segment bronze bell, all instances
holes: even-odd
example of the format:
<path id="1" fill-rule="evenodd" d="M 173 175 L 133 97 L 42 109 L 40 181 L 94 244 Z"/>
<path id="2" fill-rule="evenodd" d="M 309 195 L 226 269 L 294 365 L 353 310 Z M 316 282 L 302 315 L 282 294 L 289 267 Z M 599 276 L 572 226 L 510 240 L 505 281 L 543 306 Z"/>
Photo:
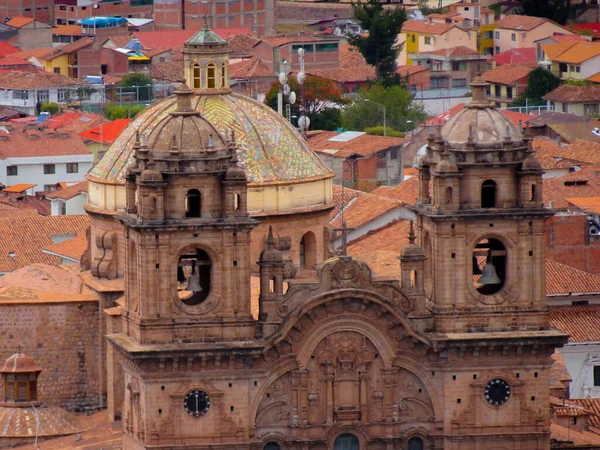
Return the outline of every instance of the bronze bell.
<path id="1" fill-rule="evenodd" d="M 493 252 L 489 248 L 487 257 L 486 264 L 483 269 L 481 278 L 479 279 L 479 283 L 485 285 L 492 285 L 501 284 L 502 280 L 497 275 L 495 267 L 492 263 L 492 257 L 491 253 Z"/>
<path id="2" fill-rule="evenodd" d="M 201 288 L 200 283 L 198 271 L 195 265 L 194 264 L 193 271 L 193 272 L 188 281 L 187 288 L 186 286 L 186 291 L 195 292 L 201 292 L 202 290 L 202 286 Z"/>

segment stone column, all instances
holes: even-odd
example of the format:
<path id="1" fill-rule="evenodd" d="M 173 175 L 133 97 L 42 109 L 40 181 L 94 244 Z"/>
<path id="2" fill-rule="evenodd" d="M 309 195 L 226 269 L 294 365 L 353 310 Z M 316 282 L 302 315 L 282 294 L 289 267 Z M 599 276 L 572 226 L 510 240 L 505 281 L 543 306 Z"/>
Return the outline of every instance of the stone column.
<path id="1" fill-rule="evenodd" d="M 362 423 L 368 423 L 368 404 L 369 406 L 368 397 L 368 372 L 359 372 L 360 388 L 360 398 L 361 420 Z"/>
<path id="2" fill-rule="evenodd" d="M 334 376 L 333 371 L 333 367 L 331 363 L 326 363 L 325 370 L 326 396 L 326 424 L 332 424 L 334 420 L 334 407 L 333 388 Z"/>
<path id="3" fill-rule="evenodd" d="M 382 373 L 384 384 L 383 414 L 385 422 L 391 422 L 393 418 L 392 419 L 393 387 L 392 383 L 393 381 L 393 369 L 382 369 Z"/>

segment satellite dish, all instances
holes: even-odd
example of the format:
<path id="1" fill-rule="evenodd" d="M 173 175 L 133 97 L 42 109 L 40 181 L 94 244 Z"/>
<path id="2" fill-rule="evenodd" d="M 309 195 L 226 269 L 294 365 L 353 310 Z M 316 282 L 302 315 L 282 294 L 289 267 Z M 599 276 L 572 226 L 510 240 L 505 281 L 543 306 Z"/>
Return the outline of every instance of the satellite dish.
<path id="1" fill-rule="evenodd" d="M 309 128 L 310 124 L 310 119 L 306 116 L 304 115 L 300 117 L 298 121 L 298 125 L 301 130 L 306 130 Z"/>
<path id="2" fill-rule="evenodd" d="M 297 75 L 297 82 L 302 85 L 304 82 L 306 78 L 306 76 L 304 72 L 299 72 Z"/>
<path id="3" fill-rule="evenodd" d="M 290 94 L 291 90 L 288 84 L 284 84 L 283 87 L 283 91 L 284 95 L 288 96 Z"/>
<path id="4" fill-rule="evenodd" d="M 284 72 L 280 72 L 279 77 L 279 81 L 282 85 L 286 83 L 287 79 L 287 77 L 285 73 Z"/>
<path id="5" fill-rule="evenodd" d="M 293 91 L 289 93 L 288 101 L 289 99 L 290 104 L 295 104 L 296 100 L 296 93 Z"/>
<path id="6" fill-rule="evenodd" d="M 300 48 L 298 51 L 298 55 L 301 56 L 303 56 L 305 52 L 303 48 Z"/>

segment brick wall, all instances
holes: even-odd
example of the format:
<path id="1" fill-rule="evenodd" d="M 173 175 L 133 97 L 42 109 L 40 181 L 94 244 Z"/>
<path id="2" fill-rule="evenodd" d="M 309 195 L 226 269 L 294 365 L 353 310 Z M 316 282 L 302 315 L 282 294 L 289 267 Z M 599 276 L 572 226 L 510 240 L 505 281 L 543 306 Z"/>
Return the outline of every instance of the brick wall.
<path id="1" fill-rule="evenodd" d="M 598 237 L 590 236 L 587 225 L 587 216 L 583 214 L 581 215 L 557 216 L 550 218 L 547 222 L 546 245 L 546 254 L 547 258 L 578 269 L 596 274 L 600 274 L 600 240 Z"/>
<path id="2" fill-rule="evenodd" d="M 105 364 L 101 349 L 102 334 L 99 330 L 99 307 L 96 301 L 81 302 L 16 303 L 0 302 L 0 358 L 2 362 L 20 348 L 22 352 L 29 354 L 43 369 L 39 378 L 39 391 L 40 399 L 47 404 L 59 406 L 72 411 L 84 411 L 97 409 L 100 401 L 100 369 Z"/>

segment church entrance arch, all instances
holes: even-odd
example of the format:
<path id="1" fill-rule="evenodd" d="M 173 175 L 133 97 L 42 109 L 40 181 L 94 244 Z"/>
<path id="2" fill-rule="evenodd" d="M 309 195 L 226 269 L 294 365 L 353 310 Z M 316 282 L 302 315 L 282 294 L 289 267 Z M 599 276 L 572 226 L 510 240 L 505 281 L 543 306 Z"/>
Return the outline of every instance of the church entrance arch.
<path id="1" fill-rule="evenodd" d="M 357 437 L 352 434 L 346 433 L 338 436 L 334 443 L 334 450 L 359 450 L 359 441 Z"/>

